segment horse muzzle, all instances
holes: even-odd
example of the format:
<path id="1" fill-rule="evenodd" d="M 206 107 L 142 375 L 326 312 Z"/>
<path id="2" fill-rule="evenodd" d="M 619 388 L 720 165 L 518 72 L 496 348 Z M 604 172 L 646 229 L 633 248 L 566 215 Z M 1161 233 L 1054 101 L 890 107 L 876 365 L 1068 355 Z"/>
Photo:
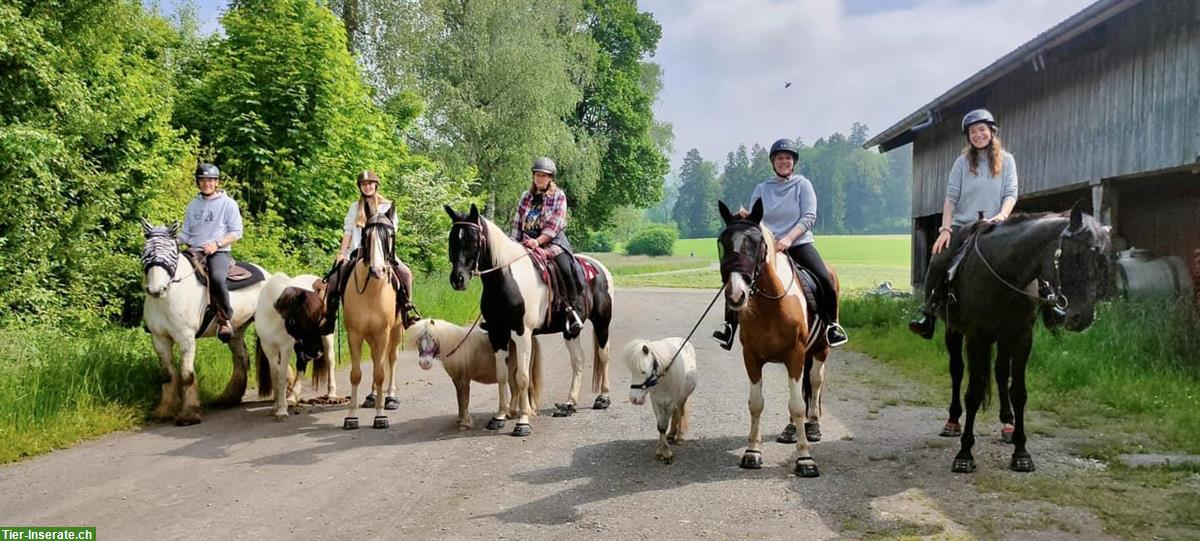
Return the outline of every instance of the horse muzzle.
<path id="1" fill-rule="evenodd" d="M 452 288 L 458 291 L 463 291 L 467 289 L 468 277 L 466 273 L 461 271 L 453 271 L 450 277 L 450 281 Z"/>
<path id="2" fill-rule="evenodd" d="M 630 402 L 634 405 L 640 406 L 645 404 L 647 394 L 644 392 L 631 392 L 630 397 Z"/>
<path id="3" fill-rule="evenodd" d="M 433 360 L 433 356 L 421 355 L 418 359 L 419 366 L 424 370 L 429 370 L 432 368 Z"/>

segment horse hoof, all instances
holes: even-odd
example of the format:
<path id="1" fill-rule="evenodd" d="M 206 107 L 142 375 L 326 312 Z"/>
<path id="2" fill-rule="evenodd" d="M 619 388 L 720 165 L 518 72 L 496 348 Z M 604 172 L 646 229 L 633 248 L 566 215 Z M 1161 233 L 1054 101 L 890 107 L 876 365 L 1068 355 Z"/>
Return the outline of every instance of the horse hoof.
<path id="1" fill-rule="evenodd" d="M 593 405 L 593 409 L 600 410 L 608 409 L 611 404 L 611 399 L 607 396 L 601 395 L 596 398 Z"/>
<path id="2" fill-rule="evenodd" d="M 1009 466 L 1010 470 L 1017 472 L 1031 472 L 1035 471 L 1035 466 L 1031 456 L 1014 456 L 1011 461 Z"/>
<path id="3" fill-rule="evenodd" d="M 375 417 L 373 421 L 373 428 L 378 429 L 385 429 L 389 427 L 389 422 L 387 416 L 380 415 Z"/>
<path id="4" fill-rule="evenodd" d="M 972 473 L 977 468 L 972 458 L 955 458 L 952 465 L 952 472 L 957 473 Z"/>
<path id="5" fill-rule="evenodd" d="M 820 424 L 817 422 L 809 423 L 805 422 L 804 427 L 805 437 L 808 442 L 821 442 L 822 436 L 820 429 Z"/>
<path id="6" fill-rule="evenodd" d="M 789 423 L 781 433 L 776 438 L 776 442 L 786 444 L 793 444 L 797 442 L 797 436 L 796 438 L 797 428 L 794 423 Z"/>
<path id="7" fill-rule="evenodd" d="M 374 393 L 372 393 L 367 395 L 360 407 L 365 408 L 374 408 L 376 404 L 376 397 Z"/>
<path id="8" fill-rule="evenodd" d="M 569 417 L 576 413 L 577 411 L 573 403 L 555 403 L 556 409 L 551 416 L 556 417 Z"/>
<path id="9" fill-rule="evenodd" d="M 517 423 L 512 433 L 512 436 L 517 437 L 525 437 L 530 435 L 532 431 L 530 424 L 526 423 Z"/>
<path id="10" fill-rule="evenodd" d="M 355 430 L 359 428 L 359 421 L 357 417 L 347 417 L 344 419 L 343 428 L 345 430 Z"/>
<path id="11" fill-rule="evenodd" d="M 485 427 L 489 430 L 499 430 L 505 427 L 506 420 L 504 419 L 491 418 Z"/>
<path id="12" fill-rule="evenodd" d="M 189 426 L 201 423 L 201 418 L 198 411 L 193 410 L 191 411 L 186 411 L 182 412 L 176 417 L 175 422 L 176 426 Z"/>
<path id="13" fill-rule="evenodd" d="M 1015 427 L 1007 424 L 1002 427 L 1001 432 L 1001 439 L 1003 443 L 1012 445 L 1015 431 Z"/>
<path id="14" fill-rule="evenodd" d="M 795 475 L 802 478 L 814 478 L 819 477 L 819 471 L 815 462 L 810 458 L 802 458 L 796 460 L 794 471 Z"/>
<path id="15" fill-rule="evenodd" d="M 385 410 L 398 410 L 399 406 L 399 400 L 395 397 L 390 396 L 386 397 L 385 396 L 384 407 Z"/>
<path id="16" fill-rule="evenodd" d="M 740 462 L 740 467 L 744 469 L 761 469 L 762 465 L 762 457 L 760 452 L 751 450 L 747 450 L 743 455 Z"/>
<path id="17" fill-rule="evenodd" d="M 288 415 L 289 414 L 286 413 L 282 414 L 273 414 L 273 420 L 277 422 L 283 422 L 287 420 Z"/>
<path id="18" fill-rule="evenodd" d="M 956 422 L 947 422 L 939 433 L 939 436 L 946 437 L 960 437 L 962 434 L 962 429 L 960 424 Z"/>
<path id="19" fill-rule="evenodd" d="M 657 459 L 666 465 L 671 465 L 673 462 L 673 455 L 660 455 L 662 454 L 656 456 Z"/>

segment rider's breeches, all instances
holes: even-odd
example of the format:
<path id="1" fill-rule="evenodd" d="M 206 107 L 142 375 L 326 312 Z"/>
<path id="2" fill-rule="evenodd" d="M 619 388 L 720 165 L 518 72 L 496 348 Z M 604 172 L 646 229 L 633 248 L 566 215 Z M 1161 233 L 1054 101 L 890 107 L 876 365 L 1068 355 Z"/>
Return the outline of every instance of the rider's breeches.
<path id="1" fill-rule="evenodd" d="M 216 304 L 216 308 L 227 318 L 232 319 L 233 315 L 228 288 L 226 281 L 232 262 L 229 251 L 219 251 L 207 256 L 207 263 L 209 271 L 209 286 L 212 290 L 211 297 Z"/>

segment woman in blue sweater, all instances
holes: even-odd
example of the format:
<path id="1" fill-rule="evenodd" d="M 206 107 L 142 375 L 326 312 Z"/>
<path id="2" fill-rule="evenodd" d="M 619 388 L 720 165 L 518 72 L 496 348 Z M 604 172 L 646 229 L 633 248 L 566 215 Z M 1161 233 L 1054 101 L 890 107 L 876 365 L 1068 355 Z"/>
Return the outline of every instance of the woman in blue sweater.
<path id="1" fill-rule="evenodd" d="M 763 204 L 762 225 L 772 232 L 776 240 L 776 250 L 787 252 L 793 260 L 814 274 L 822 291 L 817 296 L 817 309 L 823 320 L 831 323 L 827 331 L 828 343 L 834 347 L 844 345 L 849 339 L 838 321 L 838 299 L 831 273 L 813 244 L 812 228 L 816 220 L 817 199 L 811 183 L 806 177 L 795 173 L 795 166 L 799 156 L 797 145 L 790 139 L 778 139 L 771 147 L 769 155 L 776 175 L 758 185 L 750 198 L 751 202 L 761 199 Z M 713 333 L 714 339 L 726 350 L 731 349 L 738 321 L 736 312 L 726 307 L 725 321 Z"/>

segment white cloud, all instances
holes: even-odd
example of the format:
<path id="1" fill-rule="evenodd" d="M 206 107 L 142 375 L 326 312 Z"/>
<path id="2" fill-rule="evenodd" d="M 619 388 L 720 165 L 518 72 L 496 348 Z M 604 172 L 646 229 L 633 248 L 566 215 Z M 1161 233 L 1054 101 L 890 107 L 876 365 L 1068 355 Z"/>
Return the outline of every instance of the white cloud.
<path id="1" fill-rule="evenodd" d="M 842 2 L 719 1 L 683 2 L 668 0 L 642 0 L 640 9 L 651 11 L 664 28 L 655 61 L 664 67 L 664 86 L 654 110 L 659 118 L 674 124 L 676 156 L 672 159 L 676 169 L 687 150 L 697 147 L 706 159 L 719 162 L 740 143 L 768 143 L 778 137 L 799 136 L 809 143 L 836 131 L 847 132 L 854 121 L 866 123 L 874 133 L 891 125 L 1000 57 L 1091 3 L 1085 0 L 960 2 L 930 1 L 885 6 L 886 10 L 850 9 Z M 794 84 L 785 90 L 785 80 Z"/>

